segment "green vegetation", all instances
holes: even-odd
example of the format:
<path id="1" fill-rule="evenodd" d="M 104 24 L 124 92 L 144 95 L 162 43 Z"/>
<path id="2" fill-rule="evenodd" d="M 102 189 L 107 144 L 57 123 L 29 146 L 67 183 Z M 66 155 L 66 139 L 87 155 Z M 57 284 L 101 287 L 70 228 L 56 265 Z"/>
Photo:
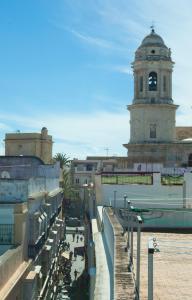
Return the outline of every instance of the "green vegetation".
<path id="1" fill-rule="evenodd" d="M 58 153 L 54 156 L 53 160 L 54 158 L 54 161 L 59 161 L 60 163 L 60 168 L 62 169 L 67 166 L 67 168 L 70 164 L 70 161 L 72 161 L 68 158 L 70 157 L 65 156 L 67 155 L 62 153 Z"/>
<path id="2" fill-rule="evenodd" d="M 101 180 L 102 184 L 139 184 L 151 185 L 152 183 L 152 174 L 141 175 L 133 174 L 128 174 L 126 175 L 102 175 L 102 176 Z"/>
<path id="3" fill-rule="evenodd" d="M 161 184 L 164 185 L 183 185 L 184 180 L 184 176 L 182 175 L 162 175 L 161 178 Z"/>
<path id="4" fill-rule="evenodd" d="M 73 191 L 71 184 L 70 175 L 70 162 L 71 162 L 70 158 L 66 156 L 66 154 L 61 153 L 57 153 L 54 157 L 54 161 L 59 161 L 60 163 L 61 172 L 61 176 L 62 180 L 60 182 L 60 186 L 63 190 L 64 196 L 66 198 L 70 198 Z"/>
<path id="5" fill-rule="evenodd" d="M 119 175 L 121 174 L 117 175 L 102 175 L 101 180 L 102 184 L 117 184 L 121 185 L 126 184 L 137 184 L 152 185 L 153 183 L 153 178 L 152 174 L 142 174 L 144 175 L 136 174 Z M 161 178 L 161 184 L 164 185 L 183 185 L 184 180 L 184 176 L 182 175 L 162 175 Z"/>

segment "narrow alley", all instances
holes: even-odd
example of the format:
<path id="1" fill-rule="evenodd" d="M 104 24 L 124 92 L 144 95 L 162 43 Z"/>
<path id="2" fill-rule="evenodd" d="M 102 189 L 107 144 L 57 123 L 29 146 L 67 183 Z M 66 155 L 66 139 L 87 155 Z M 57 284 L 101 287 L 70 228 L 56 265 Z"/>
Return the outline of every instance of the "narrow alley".
<path id="1" fill-rule="evenodd" d="M 86 256 L 85 258 L 84 235 L 84 227 L 68 227 L 68 230 L 66 230 L 65 248 L 62 255 L 64 268 L 64 276 L 61 276 L 60 285 L 60 289 L 56 299 L 59 300 L 84 300 L 89 299 L 88 294 L 88 276 L 85 269 L 85 262 Z"/>

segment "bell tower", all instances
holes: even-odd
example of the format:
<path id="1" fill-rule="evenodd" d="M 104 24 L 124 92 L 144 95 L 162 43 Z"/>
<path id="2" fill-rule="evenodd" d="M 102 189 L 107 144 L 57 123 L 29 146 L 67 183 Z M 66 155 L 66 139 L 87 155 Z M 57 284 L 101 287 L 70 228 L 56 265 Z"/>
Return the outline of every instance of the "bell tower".
<path id="1" fill-rule="evenodd" d="M 172 98 L 172 74 L 174 63 L 172 60 L 170 48 L 166 46 L 161 36 L 158 35 L 152 26 L 150 34 L 145 37 L 138 48 L 135 53 L 135 58 L 132 64 L 134 79 L 134 97 L 131 105 L 127 107 L 130 113 L 130 138 L 129 143 L 124 145 L 128 150 L 127 164 L 129 168 L 133 168 L 139 170 L 153 171 L 157 166 L 157 170 L 162 167 L 174 167 L 192 166 L 192 138 L 191 133 L 192 127 L 176 127 L 175 121 L 176 119 L 176 111 L 179 105 L 175 105 Z M 180 139 L 179 132 L 185 132 L 189 132 Z"/>
<path id="2" fill-rule="evenodd" d="M 146 143 L 169 142 L 173 142 L 175 139 L 175 113 L 178 106 L 173 104 L 172 95 L 172 72 L 174 63 L 171 58 L 171 51 L 165 44 L 162 38 L 156 34 L 154 28 L 152 28 L 151 33 L 144 38 L 141 44 L 135 53 L 135 59 L 132 65 L 134 77 L 134 98 L 132 104 L 127 107 L 130 112 L 130 143 Z"/>
<path id="3" fill-rule="evenodd" d="M 128 150 L 128 158 L 131 163 L 151 163 L 155 162 L 167 165 L 169 160 L 173 159 L 170 153 L 170 147 L 175 144 L 176 140 L 175 131 L 175 117 L 178 106 L 174 104 L 172 97 L 172 74 L 174 62 L 172 61 L 170 48 L 166 46 L 163 40 L 155 31 L 153 27 L 152 28 L 150 34 L 145 37 L 138 48 L 135 53 L 135 58 L 132 64 L 134 80 L 134 97 L 131 105 L 128 105 L 128 109 L 130 113 L 130 139 L 129 143 L 124 145 Z"/>
<path id="4" fill-rule="evenodd" d="M 167 48 L 163 40 L 160 36 L 155 33 L 153 28 L 150 35 L 146 36 L 139 47 L 136 51 L 135 55 L 135 59 L 132 65 L 134 74 L 134 97 L 133 104 L 143 104 L 141 103 L 150 104 L 173 104 L 172 95 L 172 72 L 174 63 L 171 58 L 171 50 Z"/>

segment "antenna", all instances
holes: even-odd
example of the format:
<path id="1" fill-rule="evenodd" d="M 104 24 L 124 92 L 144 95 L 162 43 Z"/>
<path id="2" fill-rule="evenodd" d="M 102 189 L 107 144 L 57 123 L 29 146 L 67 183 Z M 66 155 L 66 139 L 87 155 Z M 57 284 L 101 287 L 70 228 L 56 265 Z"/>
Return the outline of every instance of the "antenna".
<path id="1" fill-rule="evenodd" d="M 111 149 L 108 148 L 103 149 L 106 151 L 106 155 L 108 158 L 109 150 Z"/>

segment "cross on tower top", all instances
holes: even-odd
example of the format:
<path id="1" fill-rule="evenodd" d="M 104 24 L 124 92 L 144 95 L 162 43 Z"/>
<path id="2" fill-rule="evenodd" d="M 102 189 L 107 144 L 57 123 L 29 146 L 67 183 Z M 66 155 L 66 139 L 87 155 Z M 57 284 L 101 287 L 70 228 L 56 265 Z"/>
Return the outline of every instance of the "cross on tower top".
<path id="1" fill-rule="evenodd" d="M 155 32 L 155 28 L 154 30 L 155 26 L 154 21 L 152 21 L 152 25 L 150 26 L 151 30 L 151 33 L 154 33 Z"/>

